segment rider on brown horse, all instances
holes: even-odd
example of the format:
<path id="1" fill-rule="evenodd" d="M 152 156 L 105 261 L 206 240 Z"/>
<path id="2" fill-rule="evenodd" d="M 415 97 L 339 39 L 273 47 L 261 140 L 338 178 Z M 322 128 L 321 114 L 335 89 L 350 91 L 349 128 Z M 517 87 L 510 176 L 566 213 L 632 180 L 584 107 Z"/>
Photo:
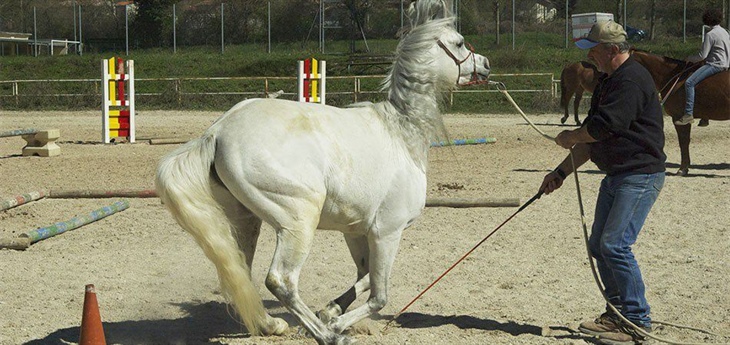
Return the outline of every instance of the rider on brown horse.
<path id="1" fill-rule="evenodd" d="M 703 80 L 713 75 L 726 70 L 730 67 L 730 36 L 726 30 L 719 25 L 722 20 L 722 12 L 716 9 L 710 9 L 705 12 L 702 17 L 703 23 L 712 28 L 705 35 L 702 47 L 700 52 L 687 58 L 688 61 L 697 62 L 704 60 L 705 64 L 697 69 L 685 82 L 686 99 L 684 115 L 679 120 L 675 121 L 675 125 L 686 125 L 691 124 L 694 120 L 693 111 L 694 113 L 695 86 Z M 705 119 L 700 121 L 699 126 L 707 126 L 709 121 Z"/>

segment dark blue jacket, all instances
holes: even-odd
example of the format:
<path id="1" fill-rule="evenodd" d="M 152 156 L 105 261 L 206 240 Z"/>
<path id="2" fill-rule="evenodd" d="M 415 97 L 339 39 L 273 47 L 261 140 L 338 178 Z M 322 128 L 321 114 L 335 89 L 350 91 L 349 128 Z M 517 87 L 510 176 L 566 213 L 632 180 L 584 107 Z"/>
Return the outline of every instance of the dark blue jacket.
<path id="1" fill-rule="evenodd" d="M 631 172 L 638 173 L 652 173 L 665 171 L 666 156 L 663 150 L 665 142 L 663 114 L 654 82 L 648 71 L 631 57 L 610 76 L 606 74 L 602 75 L 594 91 L 588 116 L 584 122 L 589 134 L 598 141 L 590 144 L 590 157 L 600 170 L 604 171 L 609 175 L 614 175 Z"/>

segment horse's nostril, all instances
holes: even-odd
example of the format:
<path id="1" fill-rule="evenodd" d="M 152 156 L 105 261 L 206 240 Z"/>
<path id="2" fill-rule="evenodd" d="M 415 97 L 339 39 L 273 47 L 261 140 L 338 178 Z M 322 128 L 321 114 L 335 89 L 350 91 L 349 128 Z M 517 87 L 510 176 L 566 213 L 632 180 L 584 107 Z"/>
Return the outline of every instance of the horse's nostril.
<path id="1" fill-rule="evenodd" d="M 488 70 L 492 69 L 491 68 L 490 65 L 489 60 L 485 58 L 484 61 L 483 67 Z"/>

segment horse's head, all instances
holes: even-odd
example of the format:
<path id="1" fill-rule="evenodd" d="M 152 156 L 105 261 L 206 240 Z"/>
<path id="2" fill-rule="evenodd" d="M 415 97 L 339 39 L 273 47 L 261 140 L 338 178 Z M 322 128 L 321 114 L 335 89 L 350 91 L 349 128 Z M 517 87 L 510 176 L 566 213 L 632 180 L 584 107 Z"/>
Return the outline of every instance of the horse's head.
<path id="1" fill-rule="evenodd" d="M 451 41 L 446 40 L 447 37 L 442 38 L 437 41 L 437 44 L 443 51 L 455 64 L 458 68 L 458 74 L 457 85 L 469 85 L 487 82 L 490 71 L 490 67 L 488 59 L 481 55 L 474 53 L 472 46 L 464 41 L 463 37 L 454 30 Z"/>
<path id="2" fill-rule="evenodd" d="M 417 38 L 424 44 L 432 44 L 429 51 L 431 68 L 439 73 L 439 77 L 445 78 L 451 85 L 467 85 L 487 81 L 490 71 L 490 66 L 487 58 L 473 52 L 473 47 L 464 41 L 464 37 L 456 31 L 454 24 L 454 17 L 444 0 L 421 0 L 412 3 L 408 11 L 411 29 L 407 36 L 421 36 Z"/>
<path id="3" fill-rule="evenodd" d="M 392 106 L 393 112 L 383 111 L 385 117 L 397 117 L 398 121 L 389 121 L 397 124 L 397 131 L 408 133 L 406 139 L 414 156 L 425 157 L 430 140 L 446 136 L 446 132 L 441 114 L 447 92 L 453 90 L 458 84 L 486 80 L 490 72 L 488 60 L 483 56 L 473 53 L 464 42 L 464 38 L 456 30 L 454 25 L 455 19 L 444 0 L 419 0 L 412 3 L 408 10 L 410 25 L 403 35 L 396 49 L 393 64 L 382 85 L 382 89 L 387 91 L 388 105 Z"/>

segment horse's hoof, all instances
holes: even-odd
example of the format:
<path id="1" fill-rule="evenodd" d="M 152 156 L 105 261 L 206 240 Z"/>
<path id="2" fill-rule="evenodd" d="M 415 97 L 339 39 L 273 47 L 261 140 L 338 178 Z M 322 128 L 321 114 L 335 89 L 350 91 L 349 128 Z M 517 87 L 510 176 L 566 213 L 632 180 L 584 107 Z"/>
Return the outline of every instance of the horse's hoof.
<path id="1" fill-rule="evenodd" d="M 317 312 L 316 314 L 319 319 L 325 323 L 329 322 L 333 319 L 341 315 L 342 315 L 342 311 L 339 305 L 334 302 L 330 302 L 325 308 Z"/>
<path id="2" fill-rule="evenodd" d="M 341 343 L 339 344 L 344 345 L 351 345 L 356 343 L 356 340 L 352 339 L 353 338 L 346 337 L 344 341 Z"/>
<path id="3" fill-rule="evenodd" d="M 261 330 L 264 335 L 274 335 L 278 336 L 282 335 L 287 332 L 289 326 L 287 322 L 280 318 L 273 318 L 273 317 L 269 319 L 265 328 Z"/>
<path id="4" fill-rule="evenodd" d="M 563 124 L 566 122 L 567 118 L 568 117 L 563 117 L 563 119 L 562 117 L 560 121 L 562 125 Z"/>
<path id="5" fill-rule="evenodd" d="M 583 125 L 582 124 L 580 121 L 576 121 L 576 125 L 579 126 Z"/>
<path id="6" fill-rule="evenodd" d="M 335 334 L 327 336 L 323 339 L 315 339 L 318 344 L 325 345 L 350 345 L 355 343 L 355 340 L 347 336 L 343 335 Z"/>
<path id="7" fill-rule="evenodd" d="M 326 323 L 327 328 L 336 334 L 341 334 L 344 330 L 339 324 L 337 318 L 333 318 Z"/>
<path id="8" fill-rule="evenodd" d="M 687 176 L 688 174 L 688 169 L 679 169 L 675 174 L 675 176 Z"/>
<path id="9" fill-rule="evenodd" d="M 302 326 L 297 326 L 295 334 L 301 337 L 311 337 L 311 333 L 310 333 Z"/>
<path id="10" fill-rule="evenodd" d="M 337 337 L 336 336 L 335 342 L 332 344 L 337 345 L 350 345 L 355 344 L 355 340 L 347 336 L 341 335 Z"/>

